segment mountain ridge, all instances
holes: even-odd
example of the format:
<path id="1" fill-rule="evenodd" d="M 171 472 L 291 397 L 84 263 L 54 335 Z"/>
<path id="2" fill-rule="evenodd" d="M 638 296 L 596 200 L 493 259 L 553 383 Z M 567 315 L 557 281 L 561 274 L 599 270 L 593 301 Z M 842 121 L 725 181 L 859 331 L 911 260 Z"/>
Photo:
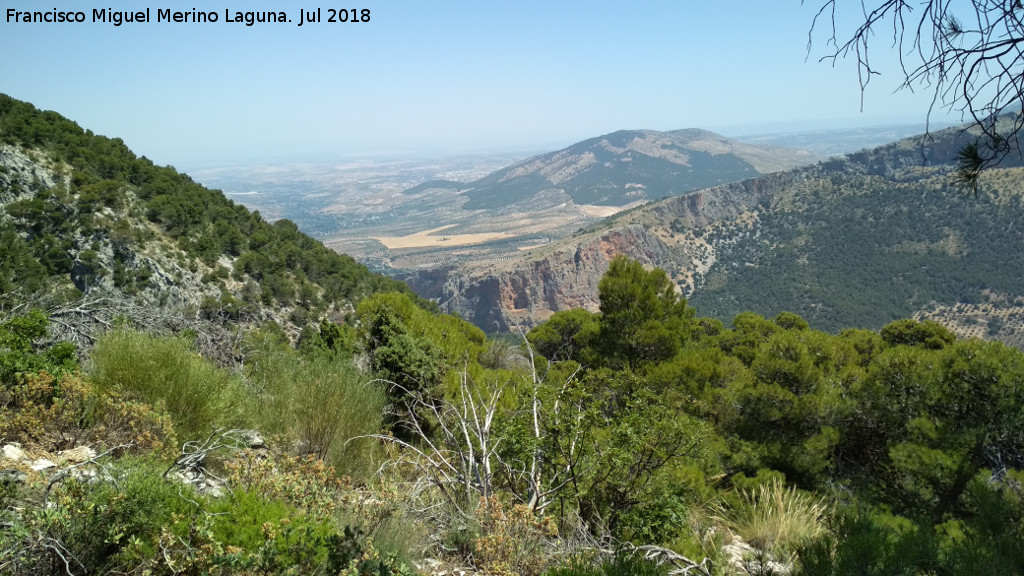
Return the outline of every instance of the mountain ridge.
<path id="1" fill-rule="evenodd" d="M 622 130 L 584 140 L 563 149 L 529 158 L 464 186 L 461 194 L 469 200 L 462 206 L 466 209 L 493 208 L 519 203 L 545 190 L 562 190 L 578 205 L 619 206 L 683 193 L 716 184 L 743 179 L 813 161 L 816 157 L 808 152 L 746 144 L 705 130 L 692 128 L 665 132 L 650 130 Z"/>
<path id="2" fill-rule="evenodd" d="M 1011 223 L 1023 193 L 1015 178 L 1021 159 L 1009 158 L 986 176 L 990 183 L 980 201 L 969 200 L 948 182 L 961 148 L 976 137 L 975 129 L 956 127 L 823 161 L 815 165 L 708 188 L 655 202 L 616 215 L 579 231 L 573 236 L 505 261 L 450 268 L 429 273 L 429 283 L 412 274 L 405 280 L 422 295 L 437 299 L 443 308 L 475 322 L 475 311 L 494 303 L 501 312 L 481 317 L 478 326 L 491 331 L 505 331 L 517 325 L 532 326 L 558 311 L 580 306 L 597 310 L 596 285 L 612 256 L 621 253 L 666 270 L 699 311 L 725 321 L 748 309 L 770 317 L 783 309 L 807 316 L 809 321 L 830 330 L 853 325 L 875 328 L 897 318 L 983 296 L 974 278 L 989 278 L 1001 298 L 1015 299 L 1024 280 L 1005 256 L 1005 246 L 1021 242 Z M 945 284 L 918 273 L 901 276 L 901 267 L 930 267 L 949 278 Z M 888 295 L 859 281 L 858 274 L 876 274 L 876 286 L 886 286 L 890 275 L 897 284 Z M 846 284 L 817 275 L 820 270 L 832 275 L 845 268 L 850 278 Z M 854 286 L 879 299 L 875 310 L 849 287 Z M 849 268 L 828 258 L 852 258 Z M 921 288 L 915 298 L 911 277 Z M 538 277 L 537 270 L 559 271 Z M 850 227 L 848 221 L 861 223 L 860 229 Z"/>
<path id="3" fill-rule="evenodd" d="M 747 178 L 768 171 L 810 162 L 816 157 L 805 151 L 748 145 L 699 128 L 662 132 L 650 130 L 621 130 L 585 140 L 556 151 L 533 155 L 463 183 L 444 174 L 398 192 L 384 189 L 349 195 L 333 203 L 329 214 L 343 223 L 335 234 L 324 233 L 325 243 L 340 251 L 348 252 L 375 269 L 398 273 L 482 260 L 503 260 L 566 236 L 609 215 L 633 208 L 655 198 L 677 195 L 707 185 Z M 440 223 L 447 226 L 443 235 L 434 234 Z"/>

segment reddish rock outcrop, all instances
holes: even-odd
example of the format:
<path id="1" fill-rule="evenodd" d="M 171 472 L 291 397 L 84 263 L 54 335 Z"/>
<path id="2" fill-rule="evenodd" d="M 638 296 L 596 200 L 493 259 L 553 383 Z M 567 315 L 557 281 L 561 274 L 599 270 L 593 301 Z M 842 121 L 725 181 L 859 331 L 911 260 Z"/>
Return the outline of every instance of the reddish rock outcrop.
<path id="1" fill-rule="evenodd" d="M 425 271 L 404 279 L 420 295 L 437 300 L 445 312 L 456 314 L 489 332 L 504 332 L 519 326 L 527 329 L 548 318 L 557 311 L 580 308 L 596 311 L 598 307 L 598 284 L 608 267 L 608 262 L 617 254 L 625 254 L 647 265 L 679 270 L 692 266 L 692 261 L 675 246 L 669 245 L 651 230 L 673 222 L 686 228 L 702 227 L 726 219 L 734 218 L 759 204 L 768 205 L 775 192 L 794 179 L 788 175 L 775 175 L 716 187 L 654 203 L 615 220 L 612 228 L 561 241 L 541 256 L 532 256 L 490 267 L 472 266 Z"/>

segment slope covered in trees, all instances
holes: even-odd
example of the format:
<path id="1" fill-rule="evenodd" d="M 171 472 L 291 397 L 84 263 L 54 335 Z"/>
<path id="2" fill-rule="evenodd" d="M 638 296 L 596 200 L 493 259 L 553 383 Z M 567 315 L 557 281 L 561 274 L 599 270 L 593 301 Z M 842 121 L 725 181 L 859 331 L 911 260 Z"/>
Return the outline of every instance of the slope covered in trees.
<path id="1" fill-rule="evenodd" d="M 192 181 L 188 176 L 135 155 L 119 140 L 98 136 L 55 113 L 40 111 L 31 105 L 0 94 L 0 235 L 4 240 L 0 255 L 0 290 L 9 301 L 14 291 L 24 298 L 44 289 L 64 288 L 127 296 L 162 305 L 190 306 L 210 317 L 275 318 L 299 328 L 327 310 L 350 311 L 354 303 L 373 292 L 392 290 L 407 291 L 404 284 L 370 272 L 348 256 L 337 254 L 300 232 L 289 220 L 267 223 L 261 216 Z"/>
<path id="2" fill-rule="evenodd" d="M 756 209 L 749 225 L 723 224 L 695 230 L 714 249 L 716 261 L 695 283 L 693 301 L 704 312 L 724 319 L 749 309 L 771 316 L 785 309 L 799 313 L 819 327 L 835 332 L 849 326 L 877 327 L 936 305 L 977 304 L 993 292 L 1012 299 L 1022 297 L 1024 263 L 1015 247 L 1024 244 L 1024 232 L 1018 224 L 1024 206 L 1019 169 L 1001 169 L 987 174 L 977 199 L 967 198 L 941 177 L 913 183 L 901 183 L 868 176 L 825 173 L 798 183 L 774 198 L 770 207 Z"/>

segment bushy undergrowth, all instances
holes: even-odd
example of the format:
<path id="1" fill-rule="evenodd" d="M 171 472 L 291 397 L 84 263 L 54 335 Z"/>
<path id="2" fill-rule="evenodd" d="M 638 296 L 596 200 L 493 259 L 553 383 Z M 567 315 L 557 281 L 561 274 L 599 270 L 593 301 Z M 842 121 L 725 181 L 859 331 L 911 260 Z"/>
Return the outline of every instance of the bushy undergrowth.
<path id="1" fill-rule="evenodd" d="M 186 438 L 204 436 L 214 427 L 235 425 L 244 422 L 243 409 L 245 402 L 242 385 L 239 378 L 203 359 L 184 338 L 159 336 L 121 329 L 110 332 L 100 338 L 90 352 L 88 370 L 89 377 L 100 390 L 120 392 L 130 398 L 166 408 L 179 434 Z"/>
<path id="2" fill-rule="evenodd" d="M 163 452 L 176 446 L 174 431 L 169 416 L 148 404 L 125 399 L 113 392 L 96 390 L 77 373 L 66 373 L 59 377 L 44 372 L 22 375 L 17 383 L 0 389 L 0 438 L 51 451 L 69 449 L 84 444 L 105 445 L 111 447 L 130 444 L 141 450 Z"/>
<path id="3" fill-rule="evenodd" d="M 349 358 L 342 355 L 323 353 L 300 355 L 268 336 L 254 339 L 248 374 L 253 387 L 250 402 L 256 425 L 269 433 L 282 435 L 295 443 L 297 450 L 317 455 L 340 473 L 364 479 L 374 471 L 375 442 L 362 436 L 379 433 L 382 428 L 382 416 L 386 402 L 383 386 L 358 370 Z"/>
<path id="4" fill-rule="evenodd" d="M 313 454 L 327 462 L 341 473 L 365 478 L 374 469 L 374 441 L 358 437 L 380 432 L 386 396 L 381 385 L 355 367 L 350 357 L 323 351 L 302 355 L 270 333 L 259 333 L 251 339 L 247 361 L 246 384 L 240 377 L 214 365 L 194 352 L 187 341 L 181 338 L 152 335 L 124 330 L 115 330 L 102 337 L 90 353 L 89 377 L 100 390 L 119 393 L 166 409 L 183 439 L 203 437 L 214 428 L 251 426 L 289 442 L 289 450 Z"/>
<path id="5" fill-rule="evenodd" d="M 57 343 L 40 351 L 35 350 L 34 342 L 47 336 L 49 320 L 41 309 L 33 309 L 24 314 L 13 316 L 0 324 L 0 382 L 11 383 L 17 381 L 17 375 L 45 371 L 57 375 L 77 369 L 77 362 L 74 346 L 66 342 Z"/>
<path id="6" fill-rule="evenodd" d="M 4 509 L 4 525 L 0 532 L 0 572 L 29 576 L 63 573 L 76 575 L 122 573 L 161 575 L 181 574 L 240 575 L 279 574 L 403 576 L 414 572 L 393 553 L 382 552 L 370 536 L 363 519 L 343 524 L 333 508 L 321 505 L 330 500 L 342 502 L 352 488 L 333 483 L 321 473 L 301 468 L 276 476 L 277 488 L 265 482 L 244 482 L 246 474 L 233 474 L 230 493 L 220 498 L 206 497 L 164 476 L 165 464 L 153 459 L 124 458 L 103 467 L 101 481 L 91 482 L 67 478 L 53 486 L 47 506 Z M 326 481 L 315 486 L 309 481 L 290 485 L 299 478 Z M 287 470 L 296 465 L 285 460 L 278 462 Z M 320 496 L 309 499 L 311 488 Z"/>
<path id="7" fill-rule="evenodd" d="M 935 526 L 925 519 L 912 520 L 895 516 L 862 503 L 841 509 L 834 518 L 830 532 L 813 542 L 807 543 L 799 552 L 798 575 L 803 576 L 916 576 L 920 574 L 981 575 L 1008 576 L 1021 574 L 1024 561 L 1024 474 L 1013 470 L 998 474 L 983 472 L 970 481 L 961 504 L 961 519 L 952 519 Z"/>
<path id="8" fill-rule="evenodd" d="M 523 505 L 507 505 L 497 497 L 482 499 L 476 510 L 475 518 L 479 533 L 474 542 L 474 558 L 478 567 L 489 574 L 504 575 L 539 576 L 552 561 L 547 552 L 551 547 L 547 542 L 557 535 L 557 528 L 551 518 L 538 517 Z"/>

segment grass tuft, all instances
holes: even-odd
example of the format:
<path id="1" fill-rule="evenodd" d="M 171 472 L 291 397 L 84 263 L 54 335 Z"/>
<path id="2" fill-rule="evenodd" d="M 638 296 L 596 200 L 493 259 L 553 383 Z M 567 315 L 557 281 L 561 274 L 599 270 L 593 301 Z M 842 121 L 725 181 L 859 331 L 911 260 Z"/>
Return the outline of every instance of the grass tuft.
<path id="1" fill-rule="evenodd" d="M 793 487 L 787 488 L 781 479 L 775 478 L 753 489 L 740 491 L 737 503 L 725 513 L 725 520 L 731 529 L 753 547 L 774 553 L 791 553 L 798 547 L 810 542 L 824 531 L 824 521 L 828 508 L 824 500 Z"/>
<path id="2" fill-rule="evenodd" d="M 88 371 L 92 381 L 100 390 L 120 393 L 130 398 L 165 408 L 183 439 L 206 436 L 214 426 L 234 426 L 242 423 L 242 385 L 239 378 L 203 359 L 184 338 L 159 336 L 123 329 L 117 329 L 106 334 L 99 339 L 90 353 Z"/>

